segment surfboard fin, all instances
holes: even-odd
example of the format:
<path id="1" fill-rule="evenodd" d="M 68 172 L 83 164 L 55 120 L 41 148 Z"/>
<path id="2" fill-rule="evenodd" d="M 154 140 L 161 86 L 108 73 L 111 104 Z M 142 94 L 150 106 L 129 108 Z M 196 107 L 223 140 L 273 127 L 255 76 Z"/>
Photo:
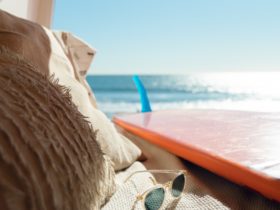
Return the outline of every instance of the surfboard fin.
<path id="1" fill-rule="evenodd" d="M 143 84 L 140 79 L 137 75 L 134 75 L 133 78 L 133 80 L 135 84 L 137 89 L 140 96 L 141 106 L 141 112 L 150 112 L 152 111 L 149 100 L 146 90 Z"/>

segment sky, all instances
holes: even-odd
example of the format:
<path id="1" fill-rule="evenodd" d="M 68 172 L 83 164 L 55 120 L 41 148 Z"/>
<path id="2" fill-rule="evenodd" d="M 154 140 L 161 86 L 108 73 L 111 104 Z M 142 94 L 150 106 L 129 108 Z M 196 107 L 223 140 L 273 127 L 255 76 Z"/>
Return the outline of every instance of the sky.
<path id="1" fill-rule="evenodd" d="M 97 50 L 96 56 L 91 66 L 90 74 L 184 74 L 197 72 L 254 71 L 280 71 L 280 0 L 274 0 L 74 0 L 56 0 L 52 28 L 71 32 L 84 40 Z"/>

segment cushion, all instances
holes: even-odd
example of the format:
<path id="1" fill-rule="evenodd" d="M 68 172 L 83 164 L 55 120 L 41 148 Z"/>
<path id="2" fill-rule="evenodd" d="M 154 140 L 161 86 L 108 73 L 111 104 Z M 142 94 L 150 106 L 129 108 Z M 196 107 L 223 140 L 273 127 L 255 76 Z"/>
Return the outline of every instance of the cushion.
<path id="1" fill-rule="evenodd" d="M 71 97 L 78 109 L 87 119 L 93 126 L 93 130 L 99 130 L 96 138 L 100 145 L 103 152 L 107 154 L 113 161 L 115 170 L 119 170 L 127 167 L 133 163 L 141 154 L 140 149 L 129 140 L 120 135 L 112 125 L 109 119 L 101 111 L 96 108 L 96 102 L 94 96 L 85 79 L 87 71 L 94 56 L 95 52 L 89 45 L 69 33 L 63 32 L 58 32 L 54 33 L 50 30 L 39 25 L 23 19 L 18 18 L 5 12 L 0 9 L 0 44 L 5 46 L 11 50 L 18 53 L 32 63 L 41 73 L 49 76 L 54 75 L 55 79 L 59 79 L 58 83 L 69 88 Z"/>
<path id="2" fill-rule="evenodd" d="M 98 209 L 114 191 L 115 187 L 114 180 L 114 170 L 108 157 L 104 155 L 96 139 L 96 134 L 71 101 L 69 90 L 36 71 L 34 67 L 20 56 L 2 47 L 0 51 L 0 165 L 0 195 L 1 209 L 67 209 L 83 210 Z"/>
<path id="3" fill-rule="evenodd" d="M 46 33 L 49 37 L 51 45 L 50 68 L 50 74 L 53 74 L 60 84 L 64 85 L 70 88 L 70 92 L 73 101 L 77 106 L 79 110 L 84 116 L 88 117 L 88 121 L 95 125 L 94 129 L 98 130 L 97 137 L 97 141 L 99 142 L 102 149 L 113 161 L 115 170 L 120 170 L 126 168 L 141 156 L 141 150 L 134 144 L 130 140 L 119 134 L 111 122 L 104 113 L 97 109 L 94 102 L 92 102 L 91 97 L 94 94 L 89 94 L 89 90 L 86 88 L 87 84 L 84 73 L 86 70 L 80 70 L 77 59 L 80 56 L 74 56 L 77 49 L 79 51 L 79 55 L 81 55 L 81 47 L 75 48 L 78 46 L 82 46 L 86 45 L 85 49 L 86 55 L 96 53 L 88 45 L 80 40 L 75 40 L 75 37 L 69 33 L 63 32 L 53 32 L 45 28 Z M 74 64 L 70 66 L 69 62 Z M 90 65 L 83 65 L 88 67 Z"/>
<path id="4" fill-rule="evenodd" d="M 124 182 L 129 175 L 136 171 L 141 171 L 146 170 L 145 166 L 139 162 L 135 162 L 134 164 L 130 166 L 127 170 L 117 173 L 116 178 L 118 185 L 116 193 L 114 194 L 106 205 L 103 206 L 102 210 L 112 210 L 110 209 L 118 210 L 129 209 L 142 210 L 143 206 L 142 201 L 137 201 L 136 196 L 144 192 L 150 188 L 154 186 L 151 180 L 152 174 L 150 173 L 142 173 L 136 174 L 130 178 L 127 182 Z M 173 200 L 170 194 L 167 193 L 167 197 L 163 204 L 163 209 L 169 209 L 184 210 L 188 209 L 195 210 L 228 210 L 229 208 L 225 206 L 220 202 L 208 195 L 203 196 L 199 196 L 192 193 L 187 193 L 187 192 L 181 196 L 181 199 L 177 200 Z"/>
<path id="5" fill-rule="evenodd" d="M 86 76 L 91 63 L 96 53 L 96 51 L 86 43 L 70 33 L 59 31 L 54 31 L 53 33 L 70 62 L 71 62 L 74 73 L 75 79 L 83 85 L 86 90 L 87 90 L 90 101 L 94 107 L 97 107 L 97 105 L 95 97 L 90 88 L 86 80 Z"/>
<path id="6" fill-rule="evenodd" d="M 17 53 L 22 56 L 26 59 L 30 61 L 35 67 L 41 67 L 37 69 L 44 74 L 49 73 L 49 59 L 51 51 L 49 39 L 43 28 L 39 25 L 35 23 L 31 23 L 30 21 L 24 19 L 18 18 L 0 9 L 0 46 L 5 46 L 12 51 Z"/>

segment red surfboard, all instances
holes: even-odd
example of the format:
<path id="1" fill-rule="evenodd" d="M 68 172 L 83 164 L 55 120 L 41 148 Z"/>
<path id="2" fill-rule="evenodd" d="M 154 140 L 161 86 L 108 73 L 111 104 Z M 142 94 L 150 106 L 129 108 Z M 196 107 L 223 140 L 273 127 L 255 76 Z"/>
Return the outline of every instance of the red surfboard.
<path id="1" fill-rule="evenodd" d="M 141 113 L 114 117 L 113 122 L 130 132 L 181 157 L 224 177 L 236 183 L 247 186 L 261 193 L 267 197 L 275 200 L 280 201 L 280 113 L 263 113 L 236 111 L 208 110 L 170 110 L 145 113 Z"/>

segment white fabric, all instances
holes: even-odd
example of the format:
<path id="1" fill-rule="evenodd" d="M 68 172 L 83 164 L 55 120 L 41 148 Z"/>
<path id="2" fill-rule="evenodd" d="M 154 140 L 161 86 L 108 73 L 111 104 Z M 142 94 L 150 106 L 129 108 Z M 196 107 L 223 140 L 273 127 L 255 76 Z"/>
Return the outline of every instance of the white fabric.
<path id="1" fill-rule="evenodd" d="M 96 50 L 92 48 L 89 44 L 70 33 L 69 32 L 55 31 L 53 33 L 62 47 L 66 52 L 67 54 L 71 53 L 68 51 L 72 50 L 73 52 L 74 59 L 77 64 L 79 69 L 78 70 L 81 75 L 81 76 L 85 76 L 89 69 L 93 59 L 96 53 Z"/>
<path id="2" fill-rule="evenodd" d="M 75 74 L 75 79 L 83 85 L 83 87 L 87 90 L 90 101 L 95 108 L 97 108 L 97 104 L 96 99 L 91 89 L 86 80 L 86 75 L 96 52 L 92 47 L 75 36 L 67 32 L 57 31 L 52 33 L 54 34 L 54 35 L 67 56 L 72 64 Z"/>
<path id="3" fill-rule="evenodd" d="M 79 111 L 83 114 L 92 125 L 94 130 L 98 130 L 97 135 L 97 140 L 105 154 L 109 156 L 113 163 L 115 170 L 120 170 L 129 166 L 141 155 L 141 150 L 129 140 L 125 138 L 117 132 L 115 128 L 105 114 L 94 107 L 90 100 L 88 92 L 84 85 L 75 78 L 75 74 L 79 73 L 77 69 L 74 69 L 71 63 L 65 53 L 69 50 L 61 48 L 64 47 L 58 43 L 64 40 L 60 39 L 56 39 L 56 38 L 51 31 L 45 28 L 46 33 L 49 37 L 51 45 L 51 51 L 52 51 L 50 59 L 49 66 L 50 75 L 54 75 L 56 79 L 59 79 L 59 84 L 70 88 L 70 93 L 72 97 L 73 102 L 77 107 Z"/>
<path id="4" fill-rule="evenodd" d="M 139 162 L 135 162 L 134 164 L 130 166 L 127 170 L 120 172 L 116 175 L 117 191 L 110 199 L 102 208 L 102 210 L 131 210 L 129 209 L 138 210 L 144 210 L 142 201 L 137 201 L 136 196 L 144 192 L 150 188 L 154 186 L 151 180 L 152 174 L 148 173 L 142 173 L 136 174 L 129 179 L 128 181 L 124 183 L 124 180 L 132 173 L 136 171 L 142 171 L 147 169 Z M 162 209 L 166 209 L 187 210 L 187 209 L 194 210 L 225 210 L 229 209 L 215 199 L 207 195 L 207 196 L 200 197 L 196 195 L 190 193 L 186 193 L 182 196 L 180 200 L 174 200 L 169 193 L 166 194 L 166 199 L 163 204 Z"/>

